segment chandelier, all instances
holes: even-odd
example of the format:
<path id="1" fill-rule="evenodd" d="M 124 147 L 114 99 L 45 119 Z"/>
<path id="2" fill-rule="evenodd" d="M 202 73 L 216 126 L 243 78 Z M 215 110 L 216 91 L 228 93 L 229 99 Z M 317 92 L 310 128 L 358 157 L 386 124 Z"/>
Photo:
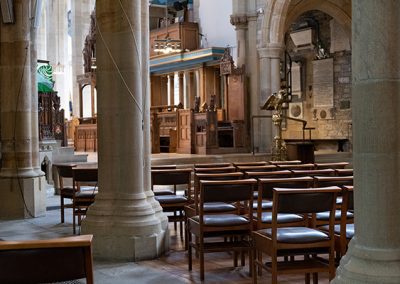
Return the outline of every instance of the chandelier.
<path id="1" fill-rule="evenodd" d="M 169 22 L 168 13 L 168 0 L 166 0 L 165 9 L 165 16 L 164 20 L 166 29 L 166 35 L 164 39 L 155 39 L 154 44 L 154 52 L 165 54 L 175 53 L 179 53 L 182 51 L 181 46 L 181 40 L 177 39 L 172 39 L 169 37 L 168 26 Z"/>

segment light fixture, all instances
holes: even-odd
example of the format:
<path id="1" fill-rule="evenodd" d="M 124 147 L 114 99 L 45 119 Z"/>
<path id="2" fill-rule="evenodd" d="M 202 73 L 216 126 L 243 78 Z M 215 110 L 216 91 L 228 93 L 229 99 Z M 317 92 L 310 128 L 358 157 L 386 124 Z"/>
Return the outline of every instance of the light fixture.
<path id="1" fill-rule="evenodd" d="M 158 53 L 167 54 L 174 53 L 178 53 L 182 52 L 181 45 L 181 40 L 176 39 L 172 39 L 169 37 L 168 26 L 168 0 L 166 1 L 165 14 L 166 33 L 166 37 L 163 39 L 155 39 L 154 44 L 154 52 Z"/>

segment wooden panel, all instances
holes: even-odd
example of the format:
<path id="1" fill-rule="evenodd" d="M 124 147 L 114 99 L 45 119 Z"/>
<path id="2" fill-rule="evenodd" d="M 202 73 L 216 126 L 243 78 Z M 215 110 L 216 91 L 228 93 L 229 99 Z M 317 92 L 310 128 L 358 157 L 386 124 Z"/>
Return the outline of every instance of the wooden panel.
<path id="1" fill-rule="evenodd" d="M 75 144 L 75 150 L 78 151 L 83 151 L 88 152 L 97 151 L 97 125 L 95 124 L 81 124 L 76 127 Z"/>
<path id="2" fill-rule="evenodd" d="M 191 135 L 192 137 L 192 114 L 193 114 L 191 110 L 179 110 L 178 113 L 178 124 L 177 129 L 179 129 L 178 138 L 178 143 L 177 152 L 180 153 L 186 153 L 190 154 L 191 152 L 191 148 L 192 140 Z"/>
<path id="3" fill-rule="evenodd" d="M 245 111 L 246 105 L 245 96 L 244 75 L 238 74 L 240 75 L 232 74 L 228 78 L 228 120 L 232 121 L 239 120 L 245 120 Z"/>

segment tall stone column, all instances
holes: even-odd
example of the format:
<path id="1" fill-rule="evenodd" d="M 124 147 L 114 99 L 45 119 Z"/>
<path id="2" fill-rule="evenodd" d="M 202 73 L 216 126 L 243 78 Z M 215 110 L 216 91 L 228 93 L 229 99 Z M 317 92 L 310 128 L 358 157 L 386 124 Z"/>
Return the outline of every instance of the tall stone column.
<path id="1" fill-rule="evenodd" d="M 148 78 L 144 81 L 143 76 L 148 76 L 143 67 L 144 61 L 148 54 L 143 52 L 144 41 L 148 41 L 149 36 L 148 31 L 142 21 L 142 4 L 148 6 L 141 0 L 128 1 L 98 0 L 96 4 L 97 32 L 97 50 L 98 128 L 99 193 L 94 204 L 89 209 L 88 214 L 82 225 L 82 233 L 94 233 L 94 256 L 98 258 L 109 259 L 129 260 L 134 261 L 144 259 L 154 258 L 162 254 L 166 248 L 166 230 L 163 226 L 165 218 L 160 218 L 160 213 L 156 214 L 155 208 L 148 193 L 148 179 L 149 163 L 144 144 L 144 136 L 148 134 L 149 112 L 144 93 L 149 97 L 148 86 Z"/>
<path id="2" fill-rule="evenodd" d="M 34 85 L 36 81 L 31 80 L 35 77 L 31 72 L 36 72 L 36 57 L 34 31 L 31 27 L 31 21 L 28 16 L 31 10 L 31 1 L 16 0 L 14 4 L 15 24 L 0 24 L 0 97 L 1 101 L 0 107 L 2 167 L 0 173 L 0 218 L 14 218 L 35 217 L 44 215 L 46 210 L 46 197 L 45 182 L 42 173 L 37 170 L 37 160 L 38 155 L 37 140 L 37 133 L 32 133 L 38 129 L 31 123 L 37 123 L 37 119 L 33 119 L 33 101 L 39 99 Z"/>
<path id="3" fill-rule="evenodd" d="M 185 104 L 184 103 L 184 74 L 183 72 L 179 72 L 178 74 L 179 82 L 179 103 Z"/>
<path id="4" fill-rule="evenodd" d="M 175 91 L 174 80 L 174 75 L 173 73 L 168 75 L 168 105 L 174 105 L 174 95 Z"/>
<path id="5" fill-rule="evenodd" d="M 380 1 L 366 0 L 352 0 L 352 35 L 353 105 L 352 109 L 354 146 L 353 155 L 355 195 L 355 237 L 351 240 L 347 253 L 341 260 L 334 283 L 400 283 L 400 187 L 399 176 L 400 152 L 399 128 L 400 114 L 399 108 L 400 86 L 399 48 L 400 24 L 398 16 L 400 12 L 400 2 L 395 0 L 384 0 Z"/>
<path id="6" fill-rule="evenodd" d="M 231 15 L 230 20 L 231 24 L 235 26 L 237 38 L 237 48 L 238 52 L 237 57 L 237 66 L 240 67 L 246 63 L 246 46 L 247 42 L 246 38 L 247 32 L 247 17 L 246 15 L 234 14 L 236 15 Z"/>
<path id="7" fill-rule="evenodd" d="M 270 95 L 280 89 L 280 57 L 283 50 L 282 46 L 278 44 L 270 44 L 269 46 L 259 49 L 260 74 L 259 83 L 260 81 L 259 109 L 263 106 Z M 256 123 L 255 119 L 254 128 L 254 144 L 259 147 L 259 152 L 271 152 L 273 137 L 273 133 L 272 120 L 269 118 L 263 118 Z M 270 115 L 271 111 L 259 110 L 259 115 Z"/>
<path id="8" fill-rule="evenodd" d="M 151 144 L 150 115 L 150 109 L 151 103 L 149 65 L 149 40 L 142 40 L 141 52 L 142 52 L 141 62 L 142 70 L 142 86 L 143 108 L 146 114 L 143 119 L 144 125 L 143 137 L 144 153 L 144 163 L 143 174 L 144 190 L 147 197 L 147 201 L 152 205 L 156 218 L 160 220 L 161 224 L 161 232 L 165 232 L 164 239 L 164 247 L 166 251 L 169 247 L 169 243 L 168 216 L 162 212 L 163 210 L 158 201 L 155 200 L 153 191 L 151 189 Z M 148 0 L 141 0 L 141 22 L 142 24 L 141 31 L 143 35 L 148 35 L 149 25 L 149 17 Z"/>

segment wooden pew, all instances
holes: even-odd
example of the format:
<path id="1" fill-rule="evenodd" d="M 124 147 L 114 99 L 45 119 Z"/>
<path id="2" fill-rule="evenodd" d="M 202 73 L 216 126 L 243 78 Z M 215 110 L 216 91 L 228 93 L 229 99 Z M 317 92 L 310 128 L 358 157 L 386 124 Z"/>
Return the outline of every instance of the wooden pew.
<path id="1" fill-rule="evenodd" d="M 46 240 L 8 241 L 0 241 L 0 283 L 16 284 L 35 283 L 47 283 L 67 281 L 86 278 L 86 283 L 93 284 L 93 266 L 91 246 L 93 235 L 82 235 L 69 237 Z"/>

